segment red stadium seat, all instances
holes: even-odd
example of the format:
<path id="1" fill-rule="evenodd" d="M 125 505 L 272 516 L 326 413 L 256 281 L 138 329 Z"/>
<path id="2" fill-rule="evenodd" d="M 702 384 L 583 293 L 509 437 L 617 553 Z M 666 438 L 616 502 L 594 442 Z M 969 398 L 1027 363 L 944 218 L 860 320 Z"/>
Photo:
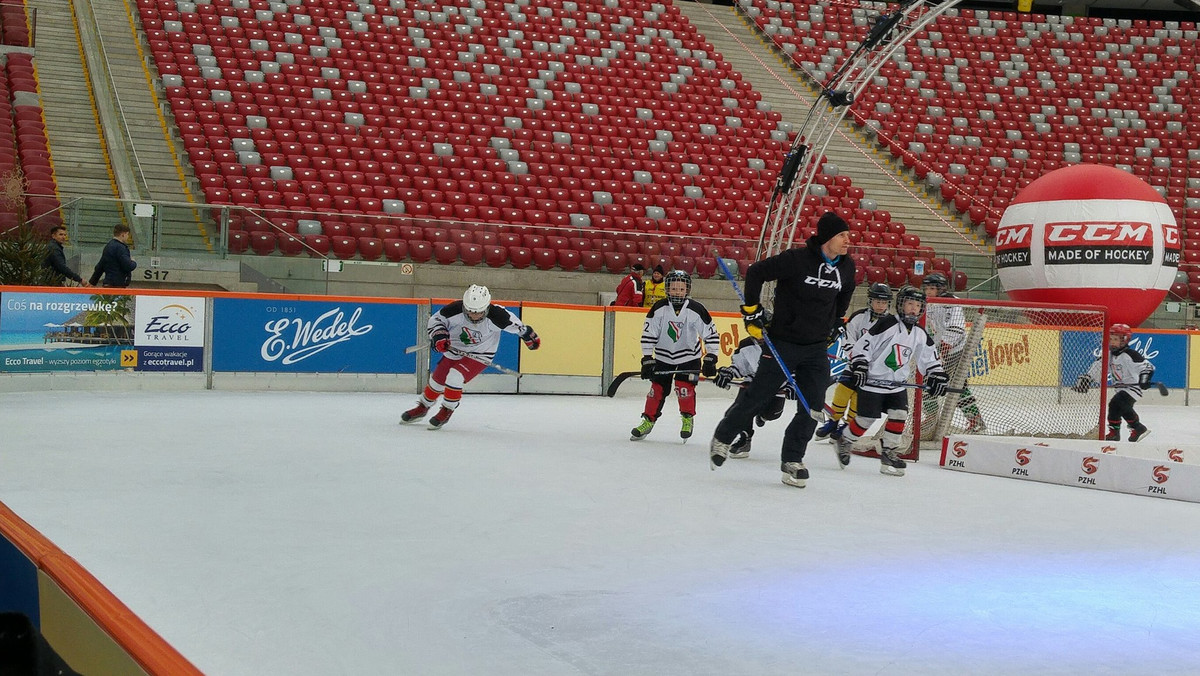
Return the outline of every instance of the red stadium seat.
<path id="1" fill-rule="evenodd" d="M 605 261 L 605 257 L 603 253 L 595 251 L 586 251 L 580 253 L 581 259 L 581 266 L 585 272 L 599 272 L 604 269 Z"/>
<path id="2" fill-rule="evenodd" d="M 434 257 L 439 264 L 451 264 L 458 261 L 458 252 L 459 248 L 456 243 L 447 241 L 441 241 L 437 242 L 433 242 Z"/>
<path id="3" fill-rule="evenodd" d="M 324 235 L 304 235 L 303 238 L 309 255 L 313 257 L 323 257 L 329 254 L 331 247 L 331 243 L 328 236 Z"/>
<path id="4" fill-rule="evenodd" d="M 534 266 L 542 270 L 549 270 L 554 268 L 558 262 L 557 252 L 553 249 L 542 247 L 533 249 L 532 253 Z"/>
<path id="5" fill-rule="evenodd" d="M 380 238 L 373 237 L 358 237 L 357 242 L 358 254 L 365 260 L 378 260 L 384 253 L 383 241 Z"/>
<path id="6" fill-rule="evenodd" d="M 335 257 L 342 259 L 346 259 L 353 258 L 357 253 L 357 238 L 346 235 L 338 235 L 330 238 L 332 252 Z"/>
<path id="7" fill-rule="evenodd" d="M 531 250 L 522 246 L 510 246 L 508 249 L 508 259 L 514 268 L 524 269 L 531 265 L 533 258 L 533 254 Z"/>
<path id="8" fill-rule="evenodd" d="M 627 256 L 624 253 L 615 251 L 607 251 L 603 253 L 605 264 L 605 269 L 610 273 L 617 274 L 621 274 L 625 272 L 628 266 Z"/>
<path id="9" fill-rule="evenodd" d="M 464 242 L 458 244 L 458 249 L 459 257 L 463 264 L 470 266 L 474 266 L 479 265 L 483 261 L 485 253 L 483 245 L 477 244 L 473 242 Z"/>
<path id="10" fill-rule="evenodd" d="M 573 271 L 578 269 L 582 263 L 580 252 L 573 249 L 557 249 L 557 263 L 560 268 L 565 271 Z"/>
<path id="11" fill-rule="evenodd" d="M 250 236 L 250 245 L 254 252 L 259 255 L 268 255 L 274 253 L 276 249 L 277 238 L 275 234 L 271 232 L 253 232 Z"/>
<path id="12" fill-rule="evenodd" d="M 422 240 L 410 240 L 408 243 L 408 252 L 409 256 L 414 262 L 421 263 L 426 263 L 432 260 L 434 253 L 432 243 Z"/>
<path id="13" fill-rule="evenodd" d="M 230 230 L 228 238 L 229 253 L 240 254 L 246 253 L 250 247 L 250 234 L 241 230 Z"/>
<path id="14" fill-rule="evenodd" d="M 508 251 L 507 247 L 496 245 L 484 245 L 484 259 L 487 265 L 491 267 L 502 267 L 508 263 Z"/>
<path id="15" fill-rule="evenodd" d="M 299 236 L 288 233 L 280 235 L 277 239 L 279 249 L 284 256 L 294 256 L 303 253 L 305 249 L 304 242 Z"/>
<path id="16" fill-rule="evenodd" d="M 396 262 L 402 261 L 408 258 L 408 244 L 406 240 L 395 238 L 382 239 L 384 254 L 388 260 Z"/>

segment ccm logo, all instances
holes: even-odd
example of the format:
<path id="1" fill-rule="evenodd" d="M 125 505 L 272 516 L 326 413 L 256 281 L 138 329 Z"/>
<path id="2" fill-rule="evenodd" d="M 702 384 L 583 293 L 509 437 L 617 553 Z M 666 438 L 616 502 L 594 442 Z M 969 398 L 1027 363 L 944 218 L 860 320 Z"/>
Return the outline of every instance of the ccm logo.
<path id="1" fill-rule="evenodd" d="M 1175 225 L 1167 223 L 1163 223 L 1164 237 L 1164 243 L 1167 248 L 1179 248 L 1181 244 L 1179 232 L 1179 228 Z"/>
<path id="2" fill-rule="evenodd" d="M 1027 248 L 1031 245 L 1033 224 L 1020 224 L 1016 225 L 1003 226 L 998 229 L 995 239 L 995 245 L 997 250 L 1013 248 Z"/>
<path id="3" fill-rule="evenodd" d="M 1085 474 L 1092 474 L 1096 472 L 1098 468 L 1098 458 L 1093 456 L 1088 456 L 1083 459 L 1082 464 L 1082 469 Z"/>
<path id="4" fill-rule="evenodd" d="M 952 448 L 952 454 L 956 457 L 960 458 L 964 456 L 967 452 L 968 446 L 967 442 L 961 441 L 956 441 Z"/>
<path id="5" fill-rule="evenodd" d="M 1023 466 L 1030 462 L 1031 452 L 1029 449 L 1023 448 L 1017 450 L 1015 456 L 1016 463 Z"/>
<path id="6" fill-rule="evenodd" d="M 1132 245 L 1151 246 L 1153 241 L 1152 228 L 1149 223 L 1113 222 L 1090 222 L 1086 223 L 1049 223 L 1046 227 L 1045 240 L 1047 244 L 1060 245 Z"/>

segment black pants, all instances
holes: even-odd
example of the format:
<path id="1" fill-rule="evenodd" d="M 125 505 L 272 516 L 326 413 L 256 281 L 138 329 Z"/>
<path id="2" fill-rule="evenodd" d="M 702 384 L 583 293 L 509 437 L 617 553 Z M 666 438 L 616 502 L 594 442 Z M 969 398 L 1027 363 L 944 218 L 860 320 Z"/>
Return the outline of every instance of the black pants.
<path id="1" fill-rule="evenodd" d="M 1131 425 L 1135 425 L 1139 422 L 1139 418 L 1134 409 L 1135 400 L 1133 396 L 1124 391 L 1119 391 L 1110 399 L 1107 416 L 1109 424 L 1119 426 L 1122 419 Z"/>
<path id="2" fill-rule="evenodd" d="M 764 350 L 755 376 L 744 393 L 735 400 L 714 432 L 714 439 L 723 443 L 732 443 L 738 433 L 748 428 L 757 413 L 765 409 L 786 379 L 784 373 L 768 349 Z M 829 383 L 829 361 L 824 342 L 806 345 L 798 345 L 780 341 L 774 344 L 786 366 L 792 373 L 803 397 L 812 410 L 820 412 L 824 405 L 824 396 Z M 798 401 L 797 410 L 785 432 L 781 452 L 782 462 L 801 462 L 816 426 L 816 421 Z"/>

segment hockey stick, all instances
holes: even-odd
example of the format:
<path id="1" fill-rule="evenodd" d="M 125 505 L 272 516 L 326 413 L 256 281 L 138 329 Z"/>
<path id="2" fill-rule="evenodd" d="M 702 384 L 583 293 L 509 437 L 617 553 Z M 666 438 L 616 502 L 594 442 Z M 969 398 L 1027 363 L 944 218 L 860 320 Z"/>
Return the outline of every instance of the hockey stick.
<path id="1" fill-rule="evenodd" d="M 779 366 L 789 384 L 796 393 L 797 399 L 809 412 L 810 417 L 819 422 L 823 419 L 821 410 L 814 411 L 806 400 L 795 381 L 790 371 L 786 366 L 769 337 L 763 332 L 762 341 L 767 347 Z M 745 297 L 740 287 L 723 259 L 718 256 L 713 256 L 725 276 L 729 281 L 743 306 L 746 304 Z"/>
<path id="2" fill-rule="evenodd" d="M 610 398 L 615 396 L 617 390 L 623 382 L 634 376 L 640 376 L 641 370 L 624 372 L 616 375 L 608 387 L 605 393 Z M 675 370 L 673 371 L 656 371 L 654 375 L 692 374 L 698 374 L 700 371 L 692 370 Z"/>
<path id="3" fill-rule="evenodd" d="M 927 391 L 926 386 L 913 383 L 876 380 L 870 379 L 865 384 L 876 387 L 896 387 L 910 389 L 919 389 Z M 947 387 L 945 392 L 952 393 L 961 394 L 965 392 L 965 388 L 953 388 Z"/>
<path id="4" fill-rule="evenodd" d="M 405 354 L 410 354 L 431 349 L 430 346 L 427 342 L 425 343 L 419 343 L 415 345 L 410 346 L 405 349 Z"/>
<path id="5" fill-rule="evenodd" d="M 1156 381 L 1149 384 L 1156 387 L 1160 395 L 1165 397 L 1169 395 L 1169 390 L 1165 384 L 1161 382 Z"/>

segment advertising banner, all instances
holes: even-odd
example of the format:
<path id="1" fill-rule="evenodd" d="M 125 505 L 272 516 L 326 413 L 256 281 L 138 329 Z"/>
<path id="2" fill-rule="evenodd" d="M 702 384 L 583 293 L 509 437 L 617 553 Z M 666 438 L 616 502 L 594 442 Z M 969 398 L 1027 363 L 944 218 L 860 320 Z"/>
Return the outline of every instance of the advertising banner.
<path id="1" fill-rule="evenodd" d="M 202 372 L 205 328 L 205 299 L 199 297 L 137 296 L 134 315 L 134 343 L 136 363 L 132 367 L 139 371 L 180 372 Z"/>
<path id="2" fill-rule="evenodd" d="M 135 367 L 137 360 L 133 343 L 134 297 L 130 295 L 7 292 L 0 295 L 0 372 L 19 373 L 114 370 Z"/>
<path id="3" fill-rule="evenodd" d="M 528 374 L 591 376 L 600 376 L 603 368 L 604 318 L 603 308 L 579 308 L 526 305 L 521 308 L 520 318 L 537 332 L 542 342 L 538 351 L 520 350 L 521 373 Z M 519 344 L 520 340 L 513 336 L 512 342 Z M 511 339 L 507 338 L 501 340 L 502 345 Z"/>
<path id="4" fill-rule="evenodd" d="M 372 303 L 359 300 L 317 301 L 266 299 L 215 298 L 213 313 L 213 370 L 225 372 L 359 373 L 415 373 L 415 356 L 404 351 L 416 336 L 416 304 Z"/>

